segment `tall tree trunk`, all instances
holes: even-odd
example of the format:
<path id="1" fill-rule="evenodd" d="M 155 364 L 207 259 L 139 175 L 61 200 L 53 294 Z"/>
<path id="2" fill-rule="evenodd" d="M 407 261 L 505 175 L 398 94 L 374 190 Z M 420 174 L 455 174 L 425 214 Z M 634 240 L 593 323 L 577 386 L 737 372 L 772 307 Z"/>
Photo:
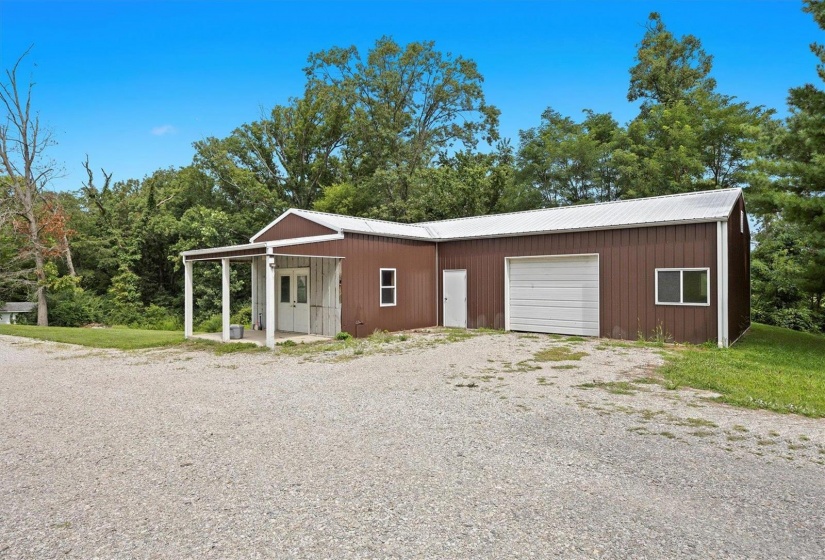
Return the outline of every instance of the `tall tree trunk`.
<path id="1" fill-rule="evenodd" d="M 48 326 L 48 309 L 46 297 L 46 285 L 45 262 L 42 245 L 40 241 L 39 229 L 39 225 L 35 207 L 35 202 L 29 190 L 25 190 L 22 197 L 24 201 L 24 208 L 29 227 L 29 242 L 31 243 L 33 256 L 35 261 L 35 275 L 37 282 L 37 302 L 38 306 L 37 321 L 37 326 Z"/>
<path id="2" fill-rule="evenodd" d="M 68 270 L 71 277 L 76 277 L 77 275 L 75 269 L 73 265 L 72 255 L 68 239 L 66 234 L 64 231 L 62 238 L 63 249 Z"/>
<path id="3" fill-rule="evenodd" d="M 37 289 L 37 325 L 45 327 L 48 326 L 48 311 L 46 295 L 46 289 L 45 285 L 40 285 Z M 38 274 L 38 281 L 45 281 L 45 276 L 43 273 L 43 280 L 40 279 L 41 274 Z"/>

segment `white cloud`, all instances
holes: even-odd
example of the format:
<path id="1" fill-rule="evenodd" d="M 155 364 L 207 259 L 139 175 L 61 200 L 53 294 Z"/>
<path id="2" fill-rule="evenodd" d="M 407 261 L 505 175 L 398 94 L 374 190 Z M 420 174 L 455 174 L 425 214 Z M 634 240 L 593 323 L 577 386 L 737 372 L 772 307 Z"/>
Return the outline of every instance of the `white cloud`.
<path id="1" fill-rule="evenodd" d="M 152 128 L 151 133 L 156 136 L 163 136 L 176 133 L 177 129 L 173 126 L 169 124 L 166 124 Z"/>

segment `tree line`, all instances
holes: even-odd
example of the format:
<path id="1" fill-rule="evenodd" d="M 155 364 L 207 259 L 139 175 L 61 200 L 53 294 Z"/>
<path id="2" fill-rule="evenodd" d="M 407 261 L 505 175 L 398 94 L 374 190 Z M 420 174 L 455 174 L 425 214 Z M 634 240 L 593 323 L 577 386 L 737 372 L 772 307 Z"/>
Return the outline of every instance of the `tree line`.
<path id="1" fill-rule="evenodd" d="M 31 109 L 31 88 L 18 82 L 18 65 L 7 71 L 0 96 L 7 114 L 0 133 L 0 301 L 38 300 L 37 324 L 70 325 L 100 323 L 172 329 L 181 328 L 182 270 L 179 253 L 188 249 L 241 243 L 289 207 L 408 222 L 441 219 L 731 187 L 746 188 L 746 201 L 755 228 L 752 273 L 753 314 L 756 321 L 809 331 L 825 331 L 825 93 L 820 85 L 807 84 L 789 90 L 787 118 L 777 118 L 774 110 L 742 101 L 720 91 L 713 75 L 713 59 L 694 35 L 674 36 L 657 13 L 651 13 L 629 72 L 628 101 L 638 103 L 638 115 L 622 125 L 610 114 L 585 109 L 577 119 L 547 107 L 534 127 L 521 131 L 515 141 L 499 137 L 499 110 L 485 99 L 482 74 L 473 60 L 439 51 L 433 42 L 398 43 L 382 36 L 367 52 L 337 46 L 308 56 L 303 92 L 254 122 L 241 124 L 226 138 L 210 137 L 195 143 L 191 165 L 159 170 L 142 179 L 114 180 L 113 174 L 85 162 L 86 178 L 76 192 L 52 192 L 49 187 L 54 171 L 47 154 L 52 141 Z M 198 322 L 211 329 L 220 310 L 220 274 L 216 267 L 199 267 L 195 293 Z M 241 307 L 248 295 L 248 274 L 232 271 L 233 298 Z M 806 0 L 802 7 L 825 30 L 824 0 Z M 820 78 L 825 80 L 825 46 L 813 43 Z"/>

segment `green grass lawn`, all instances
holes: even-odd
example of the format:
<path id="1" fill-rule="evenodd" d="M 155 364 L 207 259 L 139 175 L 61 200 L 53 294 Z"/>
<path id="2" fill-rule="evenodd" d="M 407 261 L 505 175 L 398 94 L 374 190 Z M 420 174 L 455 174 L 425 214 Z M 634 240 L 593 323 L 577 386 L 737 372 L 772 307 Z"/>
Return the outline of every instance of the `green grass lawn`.
<path id="1" fill-rule="evenodd" d="M 825 417 L 825 336 L 809 334 L 755 323 L 749 332 L 733 347 L 726 349 L 694 347 L 672 353 L 662 371 L 670 387 L 687 386 L 714 391 L 720 394 L 720 401 L 739 406 L 768 409 L 779 412 L 790 412 L 812 417 Z"/>
<path id="2" fill-rule="evenodd" d="M 25 325 L 0 325 L 0 335 L 8 335 L 101 348 L 112 348 L 124 350 L 129 350 L 177 345 L 184 342 L 183 332 L 171 331 L 145 330 L 122 328 L 103 328 L 99 329 L 85 328 L 51 327 L 41 327 Z"/>

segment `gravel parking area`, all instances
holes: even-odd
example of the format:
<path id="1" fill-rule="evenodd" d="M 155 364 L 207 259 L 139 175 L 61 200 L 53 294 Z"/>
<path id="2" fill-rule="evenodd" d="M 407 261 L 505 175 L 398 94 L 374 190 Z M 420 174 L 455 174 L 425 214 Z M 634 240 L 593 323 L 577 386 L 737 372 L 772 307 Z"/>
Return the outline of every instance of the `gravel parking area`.
<path id="1" fill-rule="evenodd" d="M 733 408 L 708 401 L 708 394 L 689 390 L 670 391 L 656 383 L 655 368 L 662 361 L 661 350 L 596 340 L 566 340 L 534 335 L 488 334 L 444 344 L 444 333 L 428 332 L 353 354 L 242 353 L 219 356 L 200 350 L 104 351 L 0 336 L 0 558 L 825 558 L 825 421 Z"/>

